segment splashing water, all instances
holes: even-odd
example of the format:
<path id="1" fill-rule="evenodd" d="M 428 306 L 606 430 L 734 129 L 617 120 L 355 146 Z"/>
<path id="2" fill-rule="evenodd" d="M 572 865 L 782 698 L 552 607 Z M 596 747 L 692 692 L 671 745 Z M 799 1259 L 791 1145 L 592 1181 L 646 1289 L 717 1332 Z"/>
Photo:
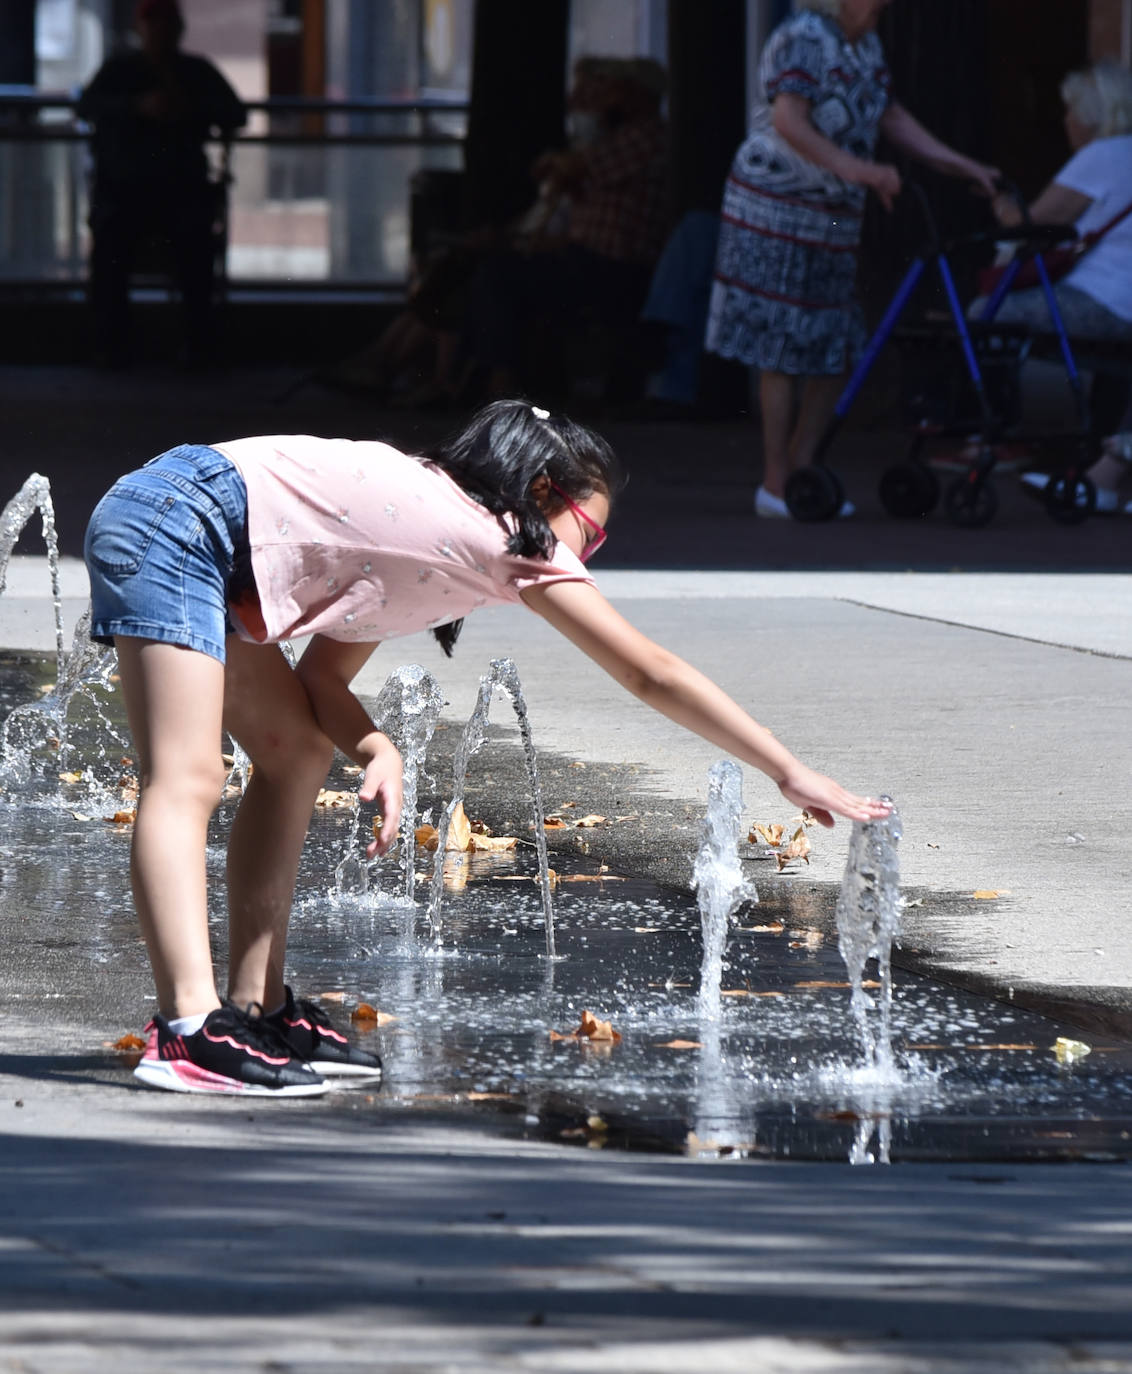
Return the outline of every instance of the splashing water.
<path id="1" fill-rule="evenodd" d="M 404 898 L 411 903 L 415 894 L 415 834 L 420 770 L 438 722 L 443 703 L 443 693 L 435 677 L 419 664 L 401 666 L 387 680 L 377 700 L 374 716 L 378 728 L 395 739 L 402 755 L 403 771 L 403 806 L 401 826 L 400 864 L 402 869 Z"/>
<path id="2" fill-rule="evenodd" d="M 0 513 L 0 595 L 4 590 L 13 547 L 38 508 L 40 514 L 43 538 L 46 546 L 52 589 L 56 637 L 57 682 L 61 682 L 64 670 L 64 637 L 59 567 L 59 551 L 54 512 L 48 479 L 33 472 Z"/>
<path id="3" fill-rule="evenodd" d="M 88 606 L 76 625 L 70 652 L 65 655 L 56 683 L 43 699 L 23 704 L 12 710 L 0 727 L 0 789 L 11 792 L 27 786 L 38 768 L 51 779 L 52 791 L 56 790 L 59 773 L 77 765 L 82 768 L 90 801 L 102 804 L 112 800 L 113 784 L 97 782 L 102 773 L 120 773 L 120 766 L 110 757 L 128 746 L 103 709 L 99 694 L 111 691 L 110 678 L 118 663 L 113 649 L 89 640 L 91 612 Z M 76 758 L 77 748 L 73 743 L 70 716 L 72 706 L 79 697 L 88 702 L 94 716 L 93 761 L 87 756 Z"/>
<path id="4" fill-rule="evenodd" d="M 469 760 L 484 742 L 493 691 L 499 689 L 509 698 L 515 711 L 522 741 L 532 800 L 533 827 L 538 858 L 548 961 L 556 958 L 553 908 L 540 779 L 526 708 L 516 667 L 512 659 L 491 660 L 488 672 L 481 679 L 477 701 L 466 724 L 454 756 L 452 797 L 439 821 L 436 854 L 431 882 L 428 914 L 435 945 L 439 947 L 442 933 L 441 914 L 444 886 L 445 847 L 452 817 L 463 796 Z"/>
<path id="5" fill-rule="evenodd" d="M 900 894 L 898 847 L 903 828 L 895 808 L 885 819 L 853 824 L 846 868 L 836 906 L 839 947 L 852 986 L 851 1009 L 863 1047 L 867 1067 L 883 1080 L 895 1078 L 896 1070 L 891 1041 L 891 1006 L 892 1000 L 891 947 L 898 928 L 903 902 Z M 875 998 L 870 997 L 863 985 L 868 960 L 876 959 L 880 986 Z"/>
<path id="6" fill-rule="evenodd" d="M 701 1023 L 719 1021 L 721 1006 L 721 978 L 729 917 L 737 905 L 746 900 L 758 901 L 755 888 L 744 879 L 738 853 L 742 805 L 741 773 L 737 765 L 728 760 L 720 760 L 709 772 L 709 793 L 702 840 L 693 868 L 693 886 L 696 890 L 703 933 L 703 953 L 697 1015 Z"/>

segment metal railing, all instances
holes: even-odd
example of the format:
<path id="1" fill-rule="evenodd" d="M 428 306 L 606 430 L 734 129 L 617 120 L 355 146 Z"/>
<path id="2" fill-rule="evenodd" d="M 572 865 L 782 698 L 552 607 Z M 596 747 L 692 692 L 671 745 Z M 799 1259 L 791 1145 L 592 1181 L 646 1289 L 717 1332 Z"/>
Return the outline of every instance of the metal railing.
<path id="1" fill-rule="evenodd" d="M 231 289 L 334 291 L 403 289 L 409 268 L 411 186 L 416 174 L 430 170 L 461 170 L 468 104 L 444 99 L 348 101 L 273 98 L 246 102 L 250 120 L 226 148 L 219 140 L 207 147 L 216 177 L 229 176 L 227 269 Z M 91 175 L 90 130 L 76 119 L 76 96 L 0 86 L 0 287 L 30 293 L 81 289 L 86 277 L 88 191 Z"/>

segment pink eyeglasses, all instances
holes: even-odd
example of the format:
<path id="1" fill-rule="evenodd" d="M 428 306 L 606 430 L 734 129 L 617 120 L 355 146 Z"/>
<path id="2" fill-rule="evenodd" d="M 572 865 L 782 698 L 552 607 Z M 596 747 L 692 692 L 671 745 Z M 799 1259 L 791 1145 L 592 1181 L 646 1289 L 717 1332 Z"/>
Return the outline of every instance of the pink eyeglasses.
<path id="1" fill-rule="evenodd" d="M 566 493 L 552 480 L 548 479 L 552 488 L 568 508 L 594 532 L 584 544 L 579 556 L 581 562 L 586 563 L 604 543 L 607 537 L 607 531 L 566 495 Z"/>

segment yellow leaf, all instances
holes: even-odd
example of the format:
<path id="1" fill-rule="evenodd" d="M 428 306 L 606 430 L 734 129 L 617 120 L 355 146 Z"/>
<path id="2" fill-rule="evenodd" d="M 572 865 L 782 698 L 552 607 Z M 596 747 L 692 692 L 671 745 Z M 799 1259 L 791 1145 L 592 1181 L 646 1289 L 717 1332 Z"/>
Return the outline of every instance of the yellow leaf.
<path id="1" fill-rule="evenodd" d="M 764 825 L 760 823 L 756 823 L 751 826 L 748 836 L 748 842 L 754 843 L 761 838 L 764 842 L 772 847 L 778 846 L 784 833 L 784 827 L 780 824 Z"/>
<path id="2" fill-rule="evenodd" d="M 473 851 L 502 852 L 514 849 L 517 844 L 517 837 L 511 836 L 492 836 L 472 831 L 470 838 L 470 844 Z"/>
<path id="3" fill-rule="evenodd" d="M 471 830 L 462 802 L 457 802 L 451 815 L 445 847 L 446 852 L 465 852 L 471 847 Z"/>
<path id="4" fill-rule="evenodd" d="M 1053 1048 L 1058 1062 L 1064 1064 L 1071 1063 L 1088 1055 L 1091 1051 L 1092 1047 L 1084 1042 L 1065 1037 L 1058 1037 L 1055 1041 Z"/>

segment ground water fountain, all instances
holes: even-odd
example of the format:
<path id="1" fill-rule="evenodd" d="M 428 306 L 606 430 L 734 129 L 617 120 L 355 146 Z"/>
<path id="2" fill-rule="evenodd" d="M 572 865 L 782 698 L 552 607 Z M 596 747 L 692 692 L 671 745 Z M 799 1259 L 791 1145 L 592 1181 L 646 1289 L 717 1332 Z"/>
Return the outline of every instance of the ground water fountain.
<path id="1" fill-rule="evenodd" d="M 355 855 L 362 830 L 360 809 L 317 814 L 304 862 L 289 957 L 294 985 L 353 1004 L 362 998 L 396 1018 L 380 1043 L 388 1073 L 382 1094 L 338 1100 L 343 1110 L 386 1112 L 460 1101 L 499 1129 L 528 1131 L 558 1139 L 689 1151 L 691 1136 L 716 1143 L 715 1154 L 835 1159 L 1130 1157 L 1132 1148 L 1132 1060 L 1126 1047 L 1094 1038 L 1094 1053 L 1065 1065 L 1052 1055 L 1057 1023 L 911 974 L 890 982 L 891 918 L 899 914 L 898 832 L 852 831 L 842 886 L 787 873 L 762 880 L 757 918 L 742 913 L 750 856 L 742 858 L 742 799 L 732 764 L 713 768 L 694 896 L 639 881 L 599 882 L 594 859 L 556 847 L 554 864 L 563 880 L 551 908 L 540 777 L 574 788 L 579 775 L 551 754 L 534 761 L 526 717 L 516 709 L 523 743 L 514 796 L 530 775 L 535 844 L 484 865 L 432 910 L 443 845 L 434 860 L 427 905 L 451 957 L 434 958 L 435 943 L 406 936 L 406 914 L 415 911 L 414 859 L 403 834 L 394 892 L 346 893 L 337 904 L 327 898 L 345 842 Z M 81 623 L 46 695 L 35 693 L 48 661 L 29 672 L 0 652 L 0 697 L 16 704 L 3 726 L 7 760 L 0 781 L 0 994 L 7 1046 L 24 1025 L 44 1073 L 57 1071 L 36 1026 L 51 1026 L 50 1043 L 88 1059 L 108 1089 L 129 1077 L 100 1046 L 109 1031 L 137 1030 L 151 995 L 149 974 L 126 891 L 129 824 L 114 824 L 82 790 L 99 782 L 110 794 L 127 748 L 110 653 L 92 645 Z M 405 753 L 407 799 L 435 743 L 441 689 L 421 668 L 395 672 L 371 707 Z M 485 733 L 493 693 L 522 699 L 516 665 L 502 660 L 482 679 L 475 709 L 459 735 L 443 794 L 427 799 L 444 821 Z M 576 1026 L 582 1008 L 611 1019 L 622 1039 L 606 1046 L 551 1040 L 547 1032 Z M 221 805 L 210 839 L 210 868 L 220 878 L 233 797 Z M 6 511 L 6 532 L 31 518 L 49 493 L 41 486 Z M 851 914 L 859 925 L 835 943 L 835 920 Z M 83 782 L 59 784 L 59 772 L 82 772 Z M 554 984 L 541 975 L 557 953 Z M 843 826 L 822 843 L 843 843 Z M 571 887 L 572 868 L 589 881 Z"/>
<path id="2" fill-rule="evenodd" d="M 538 873 L 543 905 L 546 957 L 552 961 L 556 956 L 553 903 L 540 780 L 527 712 L 516 667 L 511 659 L 495 659 L 482 679 L 476 701 L 455 753 L 452 775 L 452 796 L 440 819 L 428 908 L 429 921 L 435 944 L 439 947 L 442 937 L 441 913 L 444 893 L 444 869 L 447 839 L 456 807 L 462 804 L 469 762 L 484 741 L 493 694 L 498 689 L 510 700 L 515 712 L 520 731 L 532 802 L 533 829 L 539 866 Z"/>

